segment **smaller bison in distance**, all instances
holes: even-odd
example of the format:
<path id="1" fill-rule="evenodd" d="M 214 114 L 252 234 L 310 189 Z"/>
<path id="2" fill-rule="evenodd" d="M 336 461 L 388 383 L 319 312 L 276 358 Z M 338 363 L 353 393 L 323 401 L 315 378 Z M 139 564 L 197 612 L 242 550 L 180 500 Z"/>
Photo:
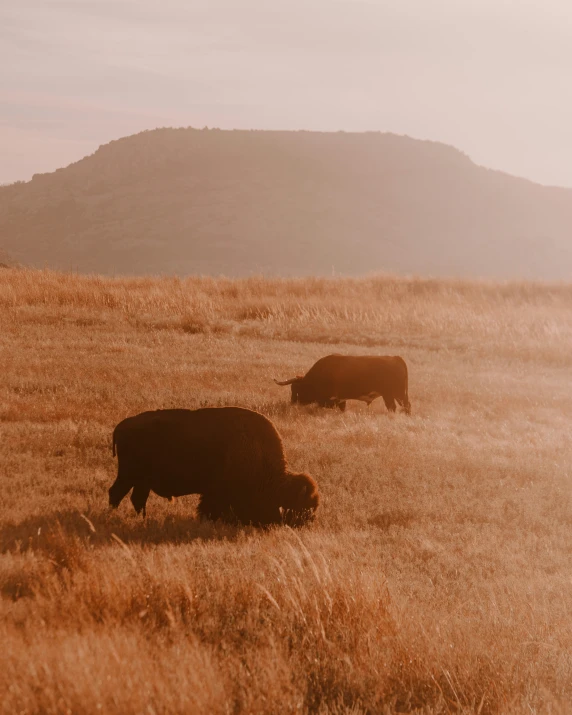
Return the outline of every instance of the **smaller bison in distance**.
<path id="1" fill-rule="evenodd" d="M 146 503 L 151 491 L 164 498 L 200 493 L 198 512 L 202 517 L 262 526 L 284 523 L 295 527 L 313 519 L 319 502 L 317 487 L 310 475 L 288 471 L 280 436 L 271 421 L 256 411 L 235 407 L 192 409 L 176 409 L 150 411 L 125 419 L 116 426 L 113 435 L 113 453 L 118 459 L 118 475 L 109 492 L 109 505 L 116 508 L 132 488 L 131 501 L 136 511 L 145 515 Z"/>
<path id="2" fill-rule="evenodd" d="M 406 362 L 399 356 L 349 356 L 334 354 L 319 359 L 304 376 L 299 376 L 283 381 L 274 380 L 280 386 L 291 385 L 291 402 L 305 405 L 315 403 L 324 407 L 337 407 L 344 411 L 347 400 L 351 399 L 364 401 L 369 405 L 378 397 L 382 397 L 388 410 L 396 411 L 396 401 L 403 407 L 406 413 L 410 413 L 411 406 L 408 396 L 408 372 Z"/>

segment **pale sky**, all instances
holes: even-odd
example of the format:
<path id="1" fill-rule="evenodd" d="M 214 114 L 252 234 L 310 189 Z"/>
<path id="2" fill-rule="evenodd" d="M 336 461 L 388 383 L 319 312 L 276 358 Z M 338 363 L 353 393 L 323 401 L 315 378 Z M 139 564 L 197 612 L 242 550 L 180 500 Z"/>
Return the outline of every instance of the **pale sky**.
<path id="1" fill-rule="evenodd" d="M 0 183 L 30 179 L 33 173 L 51 171 L 83 157 L 110 140 L 159 126 L 366 131 L 379 130 L 441 141 L 456 146 L 480 164 L 545 183 L 572 187 L 572 0 L 0 0 Z"/>

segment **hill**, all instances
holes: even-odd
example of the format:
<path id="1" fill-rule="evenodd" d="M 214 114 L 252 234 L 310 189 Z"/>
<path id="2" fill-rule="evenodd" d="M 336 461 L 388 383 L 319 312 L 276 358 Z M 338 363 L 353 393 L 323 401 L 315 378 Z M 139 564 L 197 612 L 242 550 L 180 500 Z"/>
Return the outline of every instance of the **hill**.
<path id="1" fill-rule="evenodd" d="M 0 248 L 24 264 L 94 272 L 135 274 L 152 273 L 248 275 L 261 272 L 278 275 L 353 274 L 375 271 L 444 275 L 565 279 L 572 277 L 572 190 L 542 186 L 478 166 L 458 150 L 442 144 L 388 134 L 197 130 L 189 128 L 155 130 L 113 141 L 83 160 L 50 174 L 35 175 L 31 181 L 0 188 Z"/>

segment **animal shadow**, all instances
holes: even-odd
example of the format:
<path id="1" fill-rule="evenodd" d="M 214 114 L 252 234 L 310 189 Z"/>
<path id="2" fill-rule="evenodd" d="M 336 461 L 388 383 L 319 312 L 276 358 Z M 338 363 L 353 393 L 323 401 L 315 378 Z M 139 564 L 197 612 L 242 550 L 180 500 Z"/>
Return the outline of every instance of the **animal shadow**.
<path id="1" fill-rule="evenodd" d="M 178 514 L 155 517 L 151 516 L 144 519 L 131 515 L 127 517 L 117 513 L 104 511 L 83 513 L 72 510 L 57 510 L 45 515 L 29 517 L 18 523 L 3 524 L 0 528 L 0 553 L 11 551 L 24 552 L 32 550 L 42 552 L 50 556 L 79 540 L 97 548 L 115 542 L 130 545 L 187 544 L 196 540 L 216 541 L 221 540 L 232 541 L 238 539 L 240 535 L 254 531 L 254 527 L 230 525 L 219 522 L 212 522 Z"/>

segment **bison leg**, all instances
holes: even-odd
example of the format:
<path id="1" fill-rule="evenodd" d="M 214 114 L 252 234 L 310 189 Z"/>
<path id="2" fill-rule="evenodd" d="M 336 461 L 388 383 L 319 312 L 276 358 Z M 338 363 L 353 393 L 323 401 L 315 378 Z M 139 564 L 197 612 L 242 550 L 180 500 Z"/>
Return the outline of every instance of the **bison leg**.
<path id="1" fill-rule="evenodd" d="M 383 399 L 386 406 L 389 411 L 394 412 L 396 411 L 396 404 L 395 400 L 393 396 L 383 396 Z"/>
<path id="2" fill-rule="evenodd" d="M 109 505 L 113 508 L 117 508 L 125 496 L 126 496 L 133 486 L 133 480 L 118 473 L 118 475 L 115 481 L 109 490 Z"/>
<path id="3" fill-rule="evenodd" d="M 283 519 L 279 506 L 271 504 L 255 503 L 242 510 L 238 515 L 240 519 L 243 523 L 249 523 L 255 526 L 264 527 L 281 524 Z"/>
<path id="4" fill-rule="evenodd" d="M 345 408 L 345 401 L 339 401 L 335 396 L 330 398 L 319 402 L 319 406 L 331 409 L 333 409 L 337 407 L 343 411 Z"/>
<path id="5" fill-rule="evenodd" d="M 131 501 L 137 513 L 138 514 L 143 512 L 143 517 L 147 516 L 146 515 L 146 504 L 149 496 L 150 490 L 149 488 L 141 484 L 136 484 L 134 488 L 133 492 L 131 496 Z"/>
<path id="6" fill-rule="evenodd" d="M 411 404 L 407 398 L 403 399 L 396 398 L 400 406 L 403 407 L 405 413 L 409 415 L 411 412 Z"/>
<path id="7" fill-rule="evenodd" d="M 367 407 L 369 408 L 372 402 L 380 396 L 380 393 L 373 391 L 372 391 L 366 395 L 365 395 L 358 399 L 360 399 L 366 402 Z"/>
<path id="8" fill-rule="evenodd" d="M 222 515 L 222 519 L 230 523 L 234 523 L 238 522 L 244 525 L 250 525 L 259 527 L 263 527 L 275 524 L 280 524 L 282 519 L 278 505 L 270 504 L 260 500 L 242 495 L 233 499 L 229 506 L 227 511 Z"/>
<path id="9" fill-rule="evenodd" d="M 239 506 L 233 507 L 233 513 L 236 520 L 244 525 L 251 525 L 257 527 L 268 527 L 272 525 L 278 525 L 282 523 L 282 515 L 278 507 L 272 508 L 262 508 L 252 505 L 247 507 L 243 506 Z"/>
<path id="10" fill-rule="evenodd" d="M 246 525 L 251 524 L 255 526 L 266 526 L 282 523 L 282 517 L 277 506 L 256 503 L 244 498 L 238 498 L 231 500 L 223 500 L 210 495 L 201 495 L 197 510 L 199 517 L 215 521 L 220 520 L 232 524 L 240 523 Z"/>
<path id="11" fill-rule="evenodd" d="M 339 401 L 336 406 L 337 406 L 339 410 L 343 412 L 344 411 L 346 410 L 346 402 L 344 399 L 343 401 Z"/>
<path id="12" fill-rule="evenodd" d="M 228 519 L 231 511 L 230 503 L 210 495 L 203 494 L 200 498 L 197 510 L 199 517 L 215 521 L 224 518 Z"/>
<path id="13" fill-rule="evenodd" d="M 221 501 L 210 497 L 206 498 L 202 497 L 199 503 L 198 511 L 200 515 L 213 520 L 220 519 L 226 523 L 258 526 L 258 527 L 281 523 L 282 519 L 279 508 L 273 505 L 262 504 L 242 496 L 234 498 L 228 502 Z"/>

